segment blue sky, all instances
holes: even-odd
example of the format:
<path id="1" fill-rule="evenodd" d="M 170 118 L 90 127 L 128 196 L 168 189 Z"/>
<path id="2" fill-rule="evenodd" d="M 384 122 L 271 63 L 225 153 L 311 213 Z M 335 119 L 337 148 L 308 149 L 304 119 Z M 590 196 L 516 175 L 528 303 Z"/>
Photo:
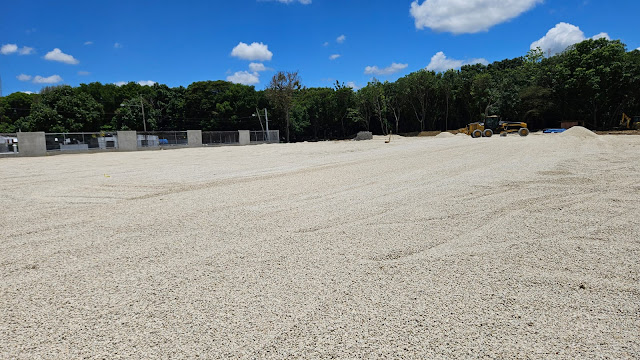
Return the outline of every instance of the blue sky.
<path id="1" fill-rule="evenodd" d="M 365 85 L 373 77 L 389 81 L 424 67 L 438 71 L 472 62 L 490 62 L 524 55 L 535 41 L 550 54 L 576 41 L 598 35 L 623 40 L 630 50 L 640 47 L 640 33 L 637 29 L 637 16 L 640 12 L 640 5 L 637 1 L 553 0 L 421 0 L 417 1 L 379 0 L 306 0 L 166 1 L 28 1 L 17 0 L 4 3 L 0 17 L 0 69 L 4 95 L 18 91 L 36 91 L 49 84 L 75 85 L 97 81 L 108 83 L 136 81 L 165 83 L 170 86 L 186 86 L 195 81 L 226 79 L 255 85 L 257 89 L 264 89 L 275 70 L 299 71 L 305 86 L 331 86 L 336 79 L 357 87 Z"/>

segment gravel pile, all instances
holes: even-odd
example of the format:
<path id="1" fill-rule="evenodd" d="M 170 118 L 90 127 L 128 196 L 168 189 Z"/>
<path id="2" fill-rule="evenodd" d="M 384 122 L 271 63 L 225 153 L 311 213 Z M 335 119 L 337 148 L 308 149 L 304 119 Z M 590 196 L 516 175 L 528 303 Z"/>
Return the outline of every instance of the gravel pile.
<path id="1" fill-rule="evenodd" d="M 455 137 L 455 135 L 451 133 L 447 132 L 442 132 L 434 137 L 439 138 L 451 138 Z"/>
<path id="2" fill-rule="evenodd" d="M 572 137 L 580 139 L 590 139 L 597 138 L 600 136 L 595 133 L 586 128 L 585 128 L 581 126 L 575 126 L 561 133 L 560 132 L 560 136 L 567 137 Z"/>
<path id="3" fill-rule="evenodd" d="M 636 160 L 640 136 L 599 136 L 603 141 L 583 146 L 556 136 L 491 138 L 486 141 L 445 142 L 395 136 L 388 145 L 381 136 L 375 140 L 218 147 L 173 150 L 1 159 L 0 188 L 5 205 L 0 216 L 0 359 L 207 358 L 414 358 L 418 359 L 503 358 L 640 358 L 640 220 L 638 216 L 640 163 Z M 489 161 L 468 154 L 493 154 Z"/>

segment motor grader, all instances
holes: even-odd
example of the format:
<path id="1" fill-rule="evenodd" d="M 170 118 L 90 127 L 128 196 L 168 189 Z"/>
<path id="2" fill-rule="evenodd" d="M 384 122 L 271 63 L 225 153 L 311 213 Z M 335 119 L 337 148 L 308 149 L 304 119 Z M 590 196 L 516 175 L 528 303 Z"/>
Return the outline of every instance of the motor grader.
<path id="1" fill-rule="evenodd" d="M 505 136 L 510 133 L 517 133 L 521 136 L 526 136 L 530 133 L 527 126 L 527 123 L 521 122 L 515 122 L 501 121 L 500 116 L 495 115 L 485 117 L 484 122 L 476 122 L 468 124 L 464 129 L 460 129 L 461 132 L 471 136 L 473 138 L 490 137 L 497 133 L 503 136 Z"/>

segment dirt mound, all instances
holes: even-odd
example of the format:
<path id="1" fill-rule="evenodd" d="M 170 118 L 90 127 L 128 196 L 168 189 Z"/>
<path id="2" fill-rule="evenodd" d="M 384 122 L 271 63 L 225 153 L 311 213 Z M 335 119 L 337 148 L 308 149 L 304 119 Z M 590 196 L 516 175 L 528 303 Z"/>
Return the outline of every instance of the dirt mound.
<path id="1" fill-rule="evenodd" d="M 573 137 L 581 139 L 587 139 L 596 138 L 600 135 L 598 135 L 591 131 L 581 126 L 574 126 L 560 134 L 560 136 L 569 137 Z"/>
<path id="2" fill-rule="evenodd" d="M 435 136 L 437 138 L 451 138 L 455 137 L 455 135 L 448 132 L 442 132 Z"/>
<path id="3" fill-rule="evenodd" d="M 468 135 L 464 133 L 458 133 L 454 136 L 462 136 L 467 137 Z"/>

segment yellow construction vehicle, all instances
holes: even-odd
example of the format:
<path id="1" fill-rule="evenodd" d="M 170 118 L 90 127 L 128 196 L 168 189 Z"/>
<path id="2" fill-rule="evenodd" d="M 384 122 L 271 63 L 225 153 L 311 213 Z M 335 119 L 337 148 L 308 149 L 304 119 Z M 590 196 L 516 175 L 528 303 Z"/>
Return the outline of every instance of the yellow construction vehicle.
<path id="1" fill-rule="evenodd" d="M 515 122 L 501 121 L 499 116 L 495 115 L 485 117 L 485 122 L 477 122 L 468 124 L 464 129 L 460 129 L 460 131 L 474 138 L 485 137 L 490 137 L 497 133 L 504 137 L 509 133 L 517 133 L 521 136 L 526 136 L 530 133 L 527 126 L 527 123 L 521 122 Z"/>
<path id="2" fill-rule="evenodd" d="M 632 118 L 627 115 L 623 112 L 620 124 L 620 125 L 623 129 L 636 130 L 640 130 L 640 116 L 635 116 Z"/>

